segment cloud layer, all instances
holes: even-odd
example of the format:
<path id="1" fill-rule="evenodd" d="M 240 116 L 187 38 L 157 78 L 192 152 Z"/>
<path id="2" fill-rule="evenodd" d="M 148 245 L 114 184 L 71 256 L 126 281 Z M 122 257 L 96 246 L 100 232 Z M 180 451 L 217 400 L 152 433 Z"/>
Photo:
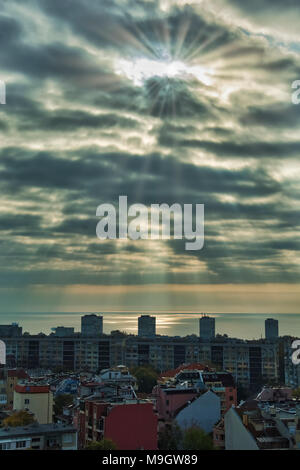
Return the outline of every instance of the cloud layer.
<path id="1" fill-rule="evenodd" d="M 298 15 L 297 1 L 286 2 L 284 13 L 280 2 L 238 2 L 234 0 L 211 0 L 207 2 L 112 0 L 88 2 L 81 0 L 26 0 L 21 2 L 6 1 L 0 17 L 0 49 L 1 79 L 7 82 L 7 106 L 0 106 L 0 153 L 1 203 L 0 210 L 1 252 L 0 286 L 5 288 L 37 285 L 104 284 L 203 283 L 299 283 L 299 199 L 300 107 L 291 104 L 291 82 L 300 78 L 299 32 L 286 22 Z M 119 195 L 128 195 L 129 203 L 205 203 L 205 248 L 198 252 L 186 252 L 180 241 L 99 241 L 96 237 L 96 207 L 103 202 L 117 203 Z M 153 76 L 138 84 L 119 69 L 122 59 L 134 63 L 143 58 L 153 61 L 177 60 L 209 76 L 209 84 L 192 74 L 171 77 Z M 279 27 L 273 30 L 273 19 L 279 22 Z"/>

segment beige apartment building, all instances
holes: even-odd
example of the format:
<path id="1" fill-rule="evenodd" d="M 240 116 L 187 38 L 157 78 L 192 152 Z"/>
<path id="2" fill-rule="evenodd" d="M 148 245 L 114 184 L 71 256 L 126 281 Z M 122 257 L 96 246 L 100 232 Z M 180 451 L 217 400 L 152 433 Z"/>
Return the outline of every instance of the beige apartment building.
<path id="1" fill-rule="evenodd" d="M 18 411 L 21 410 L 27 410 L 33 413 L 35 417 L 39 424 L 51 424 L 53 420 L 53 395 L 48 385 L 16 384 L 14 392 L 13 409 Z"/>

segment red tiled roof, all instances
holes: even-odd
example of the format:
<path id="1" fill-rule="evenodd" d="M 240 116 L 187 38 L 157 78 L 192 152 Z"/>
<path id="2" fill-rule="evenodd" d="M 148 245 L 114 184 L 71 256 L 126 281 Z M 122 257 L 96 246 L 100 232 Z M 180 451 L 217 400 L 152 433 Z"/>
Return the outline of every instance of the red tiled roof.
<path id="1" fill-rule="evenodd" d="M 43 386 L 35 385 L 23 385 L 17 384 L 15 388 L 15 391 L 19 393 L 47 393 L 50 391 L 50 387 L 47 385 Z"/>

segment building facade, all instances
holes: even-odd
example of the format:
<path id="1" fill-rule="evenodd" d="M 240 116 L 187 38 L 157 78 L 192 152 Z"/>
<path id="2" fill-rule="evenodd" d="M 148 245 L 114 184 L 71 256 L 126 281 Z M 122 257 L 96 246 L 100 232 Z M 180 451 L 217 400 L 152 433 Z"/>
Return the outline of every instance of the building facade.
<path id="1" fill-rule="evenodd" d="M 99 315 L 93 314 L 89 314 L 81 317 L 81 334 L 84 336 L 95 336 L 102 335 L 103 333 L 103 317 Z"/>
<path id="2" fill-rule="evenodd" d="M 74 334 L 74 328 L 72 327 L 57 326 L 59 327 L 52 328 L 53 334 L 54 335 L 60 337 L 64 337 L 73 336 Z"/>
<path id="3" fill-rule="evenodd" d="M 145 337 L 155 337 L 156 333 L 156 318 L 152 316 L 148 315 L 143 315 L 138 318 L 138 336 Z"/>
<path id="4" fill-rule="evenodd" d="M 278 320 L 272 319 L 273 318 L 269 318 L 265 320 L 265 338 L 268 339 L 274 339 L 278 338 L 279 334 L 279 325 Z"/>
<path id="5" fill-rule="evenodd" d="M 207 316 L 208 315 L 203 315 L 199 320 L 200 339 L 201 338 L 207 340 L 211 340 L 215 338 L 215 318 Z"/>
<path id="6" fill-rule="evenodd" d="M 175 369 L 180 365 L 193 363 L 212 364 L 217 370 L 231 372 L 237 384 L 247 387 L 258 387 L 266 383 L 278 381 L 279 373 L 278 346 L 277 342 L 265 340 L 253 341 L 247 341 L 221 337 L 211 341 L 199 339 L 196 335 L 183 338 L 158 336 L 151 338 L 147 338 L 131 335 L 122 335 L 118 336 L 108 335 L 86 337 L 76 333 L 74 337 L 36 336 L 24 335 L 20 337 L 13 337 L 5 338 L 7 355 L 14 358 L 15 366 L 27 369 L 41 368 L 46 369 L 52 369 L 56 368 L 67 371 L 89 370 L 95 372 L 122 364 L 128 367 L 142 366 L 149 364 L 161 372 L 166 370 Z"/>
<path id="7" fill-rule="evenodd" d="M 13 337 L 22 336 L 22 327 L 18 327 L 20 326 L 16 323 L 12 323 L 11 325 L 0 325 L 0 339 L 8 337 Z"/>
<path id="8" fill-rule="evenodd" d="M 49 385 L 35 385 L 31 383 L 26 384 L 18 384 L 15 386 L 13 404 L 13 409 L 17 411 L 26 409 L 34 414 L 35 418 L 39 424 L 51 424 L 53 420 L 53 394 L 50 389 Z"/>
<path id="9" fill-rule="evenodd" d="M 0 450 L 24 450 L 28 449 L 37 450 L 77 450 L 77 430 L 72 425 L 52 424 L 34 424 L 24 427 L 4 428 L 0 428 Z"/>
<path id="10" fill-rule="evenodd" d="M 191 400 L 195 400 L 198 395 L 204 391 L 211 390 L 218 397 L 220 404 L 220 411 L 222 415 L 233 405 L 237 406 L 237 392 L 234 380 L 231 374 L 224 372 L 216 372 L 200 369 L 186 369 L 182 365 L 182 369 L 173 377 L 168 373 L 172 371 L 167 371 L 168 378 L 161 377 L 160 382 L 153 390 L 153 395 L 155 398 L 159 418 L 164 421 L 168 421 L 174 418 L 180 408 L 184 406 Z"/>
<path id="11" fill-rule="evenodd" d="M 134 450 L 138 449 L 153 450 L 157 450 L 157 417 L 154 411 L 153 403 L 140 400 L 123 400 L 119 402 L 101 401 L 100 397 L 88 400 L 81 400 L 80 407 L 75 422 L 78 428 L 80 447 L 83 448 L 93 441 L 99 441 L 103 439 L 111 439 L 116 445 L 118 450 Z"/>

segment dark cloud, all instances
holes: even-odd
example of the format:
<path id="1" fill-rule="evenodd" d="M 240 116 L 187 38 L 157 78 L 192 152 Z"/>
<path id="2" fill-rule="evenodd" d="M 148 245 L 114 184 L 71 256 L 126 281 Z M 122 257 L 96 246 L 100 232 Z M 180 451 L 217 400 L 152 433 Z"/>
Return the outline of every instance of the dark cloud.
<path id="1" fill-rule="evenodd" d="M 82 192 L 82 197 L 87 193 L 96 197 L 101 194 L 114 199 L 120 194 L 128 194 L 132 197 L 136 192 L 138 185 L 142 185 L 143 191 L 142 197 L 149 198 L 149 203 L 154 196 L 154 202 L 164 195 L 167 187 L 169 194 L 168 200 L 179 198 L 179 202 L 184 202 L 184 197 L 195 198 L 200 195 L 217 193 L 224 194 L 234 194 L 246 197 L 271 195 L 280 192 L 281 187 L 263 168 L 234 170 L 215 168 L 208 166 L 196 166 L 190 163 L 184 163 L 171 156 L 165 156 L 157 154 L 139 155 L 120 153 L 104 153 L 91 149 L 81 149 L 79 159 L 76 153 L 61 155 L 55 155 L 45 152 L 36 153 L 27 151 L 27 154 L 16 148 L 3 149 L 1 157 L 2 167 L 0 174 L 6 185 L 11 185 L 19 189 L 23 187 L 36 187 L 71 190 Z M 171 180 L 177 181 L 177 185 L 168 187 Z M 94 194 L 95 184 L 100 188 Z"/>
<path id="2" fill-rule="evenodd" d="M 228 141 L 216 142 L 204 140 L 192 139 L 174 140 L 162 137 L 159 142 L 168 146 L 172 145 L 177 147 L 180 146 L 190 148 L 194 148 L 203 149 L 216 155 L 230 157 L 238 157 L 242 158 L 246 157 L 255 158 L 261 158 L 265 157 L 272 158 L 281 158 L 298 156 L 300 152 L 300 141 L 292 142 L 254 142 L 236 143 L 238 142 Z"/>
<path id="3" fill-rule="evenodd" d="M 273 127 L 278 129 L 293 128 L 298 127 L 300 122 L 300 107 L 291 104 L 273 103 L 272 105 L 264 107 L 249 107 L 248 111 L 241 118 L 241 123 L 244 125 L 251 125 L 267 127 Z"/>
<path id="4" fill-rule="evenodd" d="M 8 16 L 0 15 L 0 40 L 1 44 L 5 44 L 10 45 L 20 38 L 22 32 L 22 28 L 20 24 L 14 19 Z"/>
<path id="5" fill-rule="evenodd" d="M 300 142 L 297 133 L 300 107 L 291 104 L 291 81 L 300 78 L 300 63 L 296 45 L 287 47 L 279 38 L 245 29 L 233 14 L 230 25 L 203 7 L 176 4 L 162 12 L 157 1 L 105 0 L 90 2 L 79 0 L 24 0 L 25 16 L 17 1 L 3 3 L 3 13 L 0 17 L 1 71 L 7 79 L 7 105 L 0 107 L 0 130 L 3 135 L 0 145 L 0 182 L 3 201 L 0 212 L 1 250 L 0 285 L 9 287 L 36 284 L 102 284 L 264 282 L 300 282 L 296 262 L 299 251 L 299 193 L 297 173 Z M 118 203 L 118 195 L 128 195 L 128 204 L 187 203 L 205 203 L 205 248 L 199 252 L 186 252 L 183 242 L 172 240 L 157 245 L 129 242 L 123 245 L 115 241 L 99 242 L 96 237 L 96 207 L 103 202 Z M 122 59 L 134 65 L 139 58 L 164 61 L 174 58 L 185 63 L 188 72 L 177 76 L 163 76 L 158 72 L 146 74 L 139 83 L 117 67 Z M 263 21 L 266 15 L 296 11 L 297 2 L 212 0 L 215 8 L 220 4 L 232 7 L 248 20 Z M 200 67 L 199 76 L 191 71 L 193 67 Z"/>

